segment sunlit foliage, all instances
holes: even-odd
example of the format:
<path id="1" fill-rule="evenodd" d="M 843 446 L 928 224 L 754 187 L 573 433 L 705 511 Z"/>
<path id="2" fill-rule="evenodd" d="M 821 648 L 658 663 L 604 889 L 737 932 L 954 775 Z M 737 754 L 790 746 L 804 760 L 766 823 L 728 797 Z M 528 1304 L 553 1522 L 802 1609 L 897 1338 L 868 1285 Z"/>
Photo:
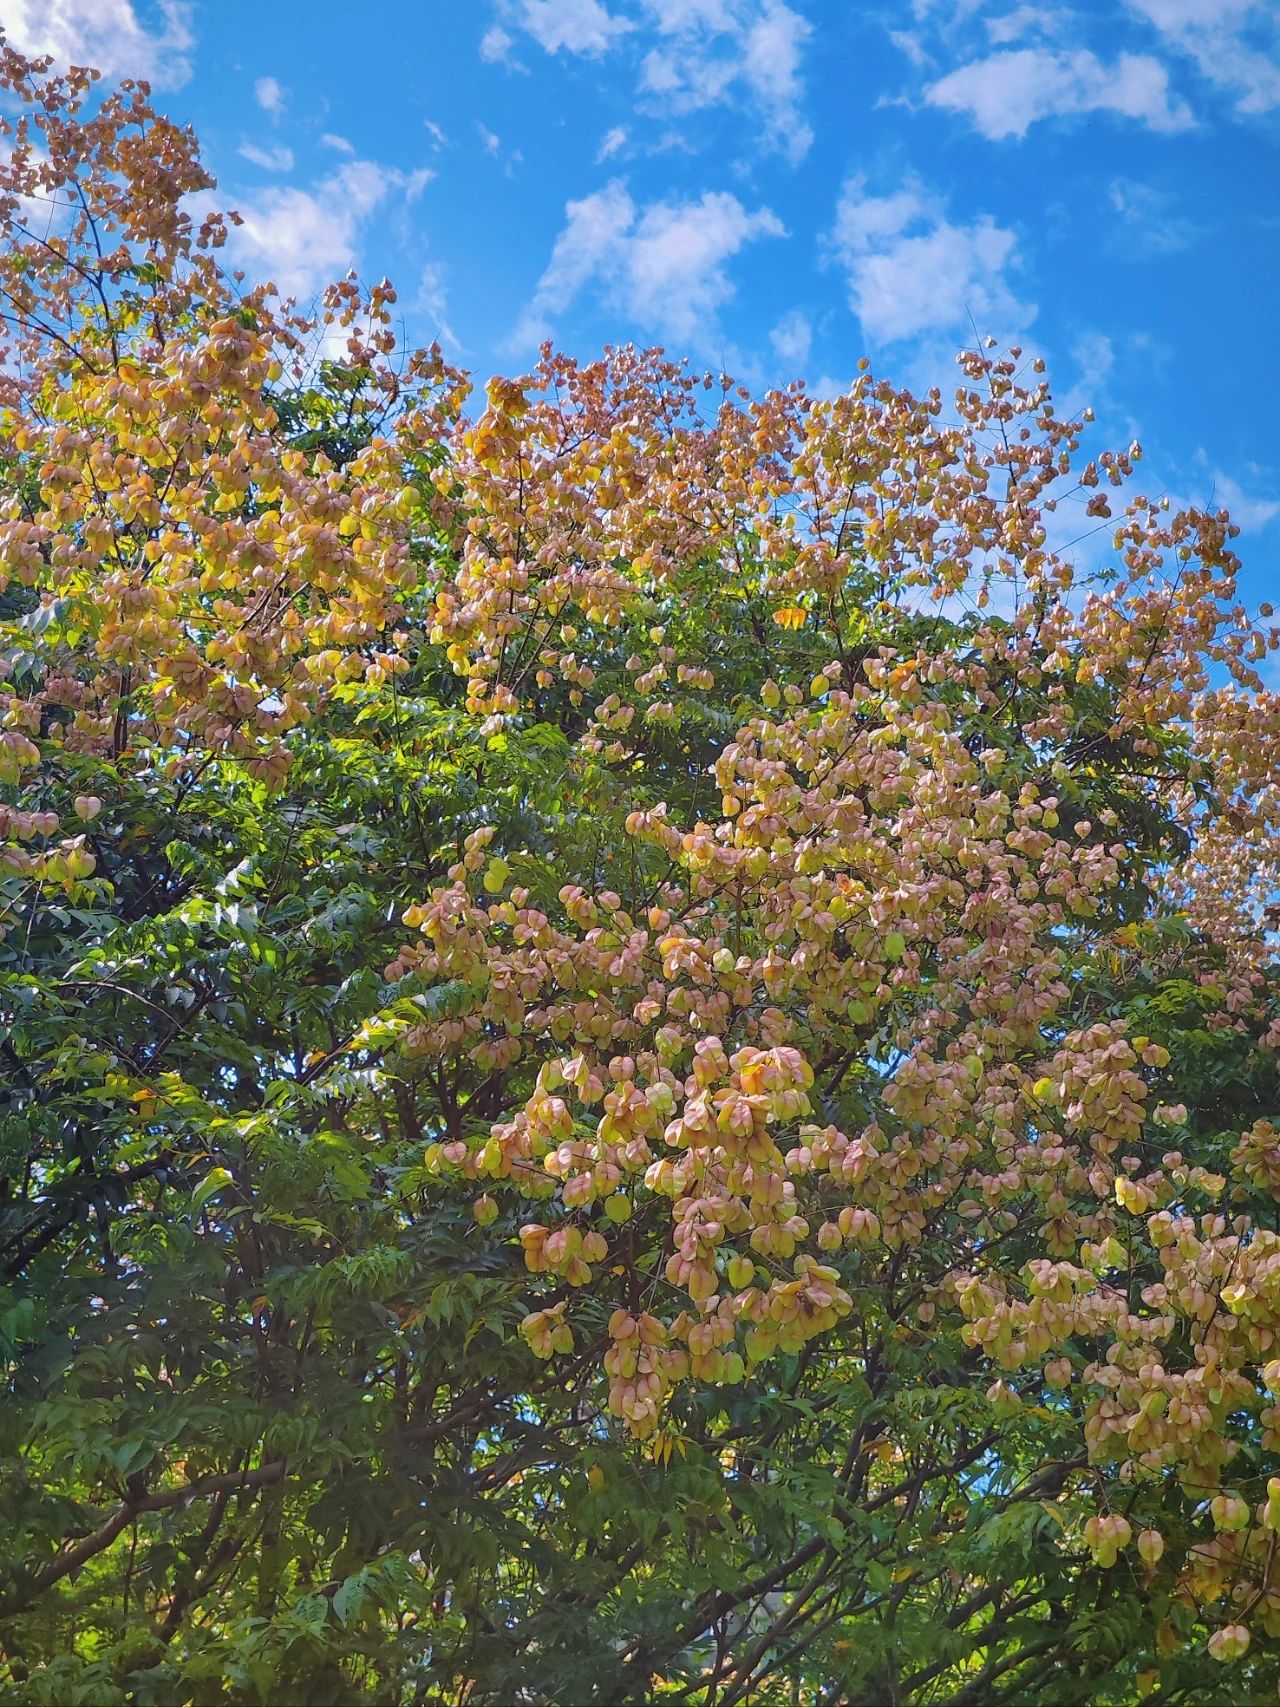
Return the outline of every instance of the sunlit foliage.
<path id="1" fill-rule="evenodd" d="M 1278 640 L 1237 605 L 1229 519 L 1142 496 L 1138 448 L 1088 457 L 1085 422 L 1058 417 L 1037 363 L 985 349 L 966 354 L 958 394 L 915 398 L 863 371 L 842 398 L 746 391 L 629 348 L 584 365 L 547 350 L 535 371 L 474 396 L 438 353 L 401 350 L 391 286 L 340 281 L 310 316 L 218 265 L 231 218 L 191 219 L 211 188 L 191 137 L 152 113 L 140 87 L 110 95 L 3 49 L 6 128 L 0 178 L 0 1341 L 8 1392 L 0 1424 L 0 1672 L 10 1699 L 52 1703 L 802 1702 L 1183 1701 L 1271 1698 L 1280 1677 L 1280 1148 L 1274 960 L 1280 700 L 1257 673 Z"/>

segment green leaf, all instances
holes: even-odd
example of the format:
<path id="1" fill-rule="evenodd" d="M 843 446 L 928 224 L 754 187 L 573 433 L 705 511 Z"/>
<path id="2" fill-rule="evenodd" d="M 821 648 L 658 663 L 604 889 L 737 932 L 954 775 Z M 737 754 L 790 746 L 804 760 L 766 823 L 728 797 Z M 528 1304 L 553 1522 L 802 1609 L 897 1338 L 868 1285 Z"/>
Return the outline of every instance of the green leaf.
<path id="1" fill-rule="evenodd" d="M 214 1167 L 200 1182 L 191 1194 L 190 1212 L 197 1215 L 213 1197 L 233 1181 L 231 1173 L 225 1167 Z"/>

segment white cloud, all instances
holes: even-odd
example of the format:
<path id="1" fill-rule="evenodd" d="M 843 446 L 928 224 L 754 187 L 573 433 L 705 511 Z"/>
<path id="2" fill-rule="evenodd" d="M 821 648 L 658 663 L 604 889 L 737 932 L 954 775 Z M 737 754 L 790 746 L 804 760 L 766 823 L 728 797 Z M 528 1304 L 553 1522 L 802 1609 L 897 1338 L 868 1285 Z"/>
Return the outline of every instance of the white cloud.
<path id="1" fill-rule="evenodd" d="M 437 262 L 429 262 L 424 265 L 420 276 L 418 289 L 412 303 L 412 308 L 431 328 L 428 337 L 456 346 L 458 341 L 448 319 L 447 295 L 444 268 Z"/>
<path id="2" fill-rule="evenodd" d="M 1148 255 L 1168 255 L 1188 247 L 1201 233 L 1192 221 L 1176 211 L 1176 203 L 1170 194 L 1144 182 L 1116 177 L 1109 186 L 1109 202 L 1123 223 L 1121 241 L 1124 246 Z"/>
<path id="3" fill-rule="evenodd" d="M 160 88 L 178 88 L 190 78 L 194 37 L 191 26 L 192 8 L 188 0 L 159 0 L 160 31 L 150 32 L 139 22 L 132 0 L 5 0 L 3 25 L 13 46 L 26 55 L 52 54 L 57 61 L 95 67 L 111 78 L 130 76 L 149 80 Z"/>
<path id="4" fill-rule="evenodd" d="M 765 143 L 797 162 L 808 152 L 813 134 L 805 116 L 801 61 L 814 27 L 785 0 L 625 0 L 582 0 L 499 0 L 500 24 L 493 25 L 481 42 L 482 58 L 510 60 L 514 30 L 524 33 L 549 53 L 564 52 L 596 58 L 627 42 L 638 64 L 640 97 L 646 110 L 666 120 L 733 103 L 752 117 Z"/>
<path id="5" fill-rule="evenodd" d="M 812 144 L 812 131 L 804 117 L 801 55 L 812 30 L 810 24 L 781 0 L 643 0 L 660 39 L 641 62 L 641 90 L 667 114 L 691 112 L 724 103 L 743 90 L 750 109 L 763 119 L 765 139 L 798 163 Z"/>
<path id="6" fill-rule="evenodd" d="M 670 35 L 685 31 L 719 32 L 732 30 L 735 26 L 736 10 L 735 0 L 645 0 L 646 8 L 657 28 L 664 34 Z"/>
<path id="7" fill-rule="evenodd" d="M 292 149 L 284 146 L 269 149 L 265 149 L 247 141 L 238 148 L 239 155 L 266 170 L 276 172 L 291 172 L 295 163 Z"/>
<path id="8" fill-rule="evenodd" d="M 612 15 L 599 0 L 520 0 L 513 14 L 515 20 L 546 52 L 553 53 L 561 50 L 588 57 L 597 57 L 606 52 L 616 38 L 629 32 L 634 26 L 629 20 Z"/>
<path id="9" fill-rule="evenodd" d="M 567 224 L 556 239 L 551 258 L 511 340 L 521 346 L 535 344 L 552 334 L 547 315 L 565 309 L 594 277 L 609 276 L 623 264 L 624 249 L 636 214 L 635 205 L 621 180 L 614 180 L 603 190 L 566 205 Z"/>
<path id="10" fill-rule="evenodd" d="M 1100 412 L 1104 404 L 1107 383 L 1115 365 L 1115 348 L 1111 339 L 1098 329 L 1084 331 L 1075 339 L 1070 351 L 1071 362 L 1077 373 L 1076 381 L 1065 393 L 1056 399 L 1060 414 L 1068 418 L 1079 416 L 1086 407 Z"/>
<path id="11" fill-rule="evenodd" d="M 1155 28 L 1167 46 L 1189 57 L 1211 83 L 1236 95 L 1238 112 L 1257 115 L 1280 106 L 1280 11 L 1271 0 L 1127 0 L 1130 8 Z"/>
<path id="12" fill-rule="evenodd" d="M 328 283 L 343 276 L 359 262 L 360 238 L 368 221 L 395 199 L 402 205 L 415 199 L 433 175 L 424 169 L 408 173 L 371 161 L 351 159 L 309 189 L 293 186 L 269 186 L 255 196 L 240 200 L 237 207 L 243 223 L 232 230 L 227 246 L 235 263 L 254 279 L 269 278 L 284 296 L 294 296 L 305 307 Z"/>
<path id="13" fill-rule="evenodd" d="M 596 163 L 601 163 L 613 157 L 626 145 L 630 133 L 626 126 L 619 125 L 611 128 L 605 135 L 596 156 Z"/>
<path id="14" fill-rule="evenodd" d="M 769 0 L 747 32 L 743 60 L 745 81 L 761 102 L 771 127 L 783 143 L 787 154 L 796 162 L 806 154 L 813 141 L 813 131 L 801 115 L 800 59 L 804 44 L 812 32 L 807 21 L 778 0 Z"/>
<path id="15" fill-rule="evenodd" d="M 1216 468 L 1212 473 L 1212 494 L 1206 501 L 1215 508 L 1224 507 L 1229 511 L 1232 520 L 1247 532 L 1254 532 L 1266 527 L 1280 515 L 1280 499 L 1246 492 L 1237 480 Z"/>
<path id="16" fill-rule="evenodd" d="M 922 68 L 927 61 L 928 56 L 919 35 L 912 31 L 890 29 L 887 33 L 890 41 L 916 68 Z"/>
<path id="17" fill-rule="evenodd" d="M 997 46 L 1006 45 L 1032 34 L 1053 33 L 1063 20 L 1061 15 L 1052 13 L 1042 6 L 1021 4 L 999 17 L 989 17 L 984 20 L 989 40 Z"/>
<path id="18" fill-rule="evenodd" d="M 1280 519 L 1280 495 L 1275 495 L 1275 480 L 1255 462 L 1246 462 L 1241 472 L 1250 479 L 1251 489 L 1246 489 L 1240 479 L 1218 467 L 1202 447 L 1193 458 L 1197 472 L 1188 474 L 1186 470 L 1165 491 L 1170 508 L 1175 511 L 1193 508 L 1215 512 L 1226 508 L 1232 522 L 1248 536 L 1267 529 Z M 1273 673 L 1280 668 L 1280 661 L 1273 660 L 1270 667 Z"/>
<path id="19" fill-rule="evenodd" d="M 349 156 L 354 155 L 354 147 L 348 139 L 336 133 L 323 133 L 319 139 L 322 145 L 336 152 Z"/>
<path id="20" fill-rule="evenodd" d="M 829 373 L 823 373 L 818 379 L 805 386 L 807 396 L 817 399 L 833 400 L 848 393 L 852 388 L 854 381 L 849 378 L 838 378 Z"/>
<path id="21" fill-rule="evenodd" d="M 513 347 L 526 348 L 551 334 L 550 318 L 568 307 L 589 285 L 598 288 L 607 306 L 646 332 L 656 332 L 675 345 L 704 347 L 716 337 L 718 311 L 735 293 L 726 265 L 744 246 L 760 237 L 786 235 L 782 224 L 767 207 L 749 213 L 732 193 L 707 192 L 695 201 L 661 201 L 639 211 L 622 181 L 614 179 L 605 189 L 566 205 L 566 222 L 530 304 L 511 339 Z"/>
<path id="22" fill-rule="evenodd" d="M 832 245 L 848 276 L 850 301 L 868 340 L 888 343 L 935 334 L 971 333 L 971 320 L 981 334 L 1003 339 L 1030 323 L 1037 310 L 1017 300 L 1005 279 L 1005 272 L 1016 265 L 1015 236 L 984 214 L 970 224 L 955 224 L 946 217 L 943 205 L 916 178 L 909 178 L 899 190 L 886 196 L 869 195 L 863 177 L 847 180 L 840 196 Z"/>
<path id="23" fill-rule="evenodd" d="M 1165 133 L 1185 129 L 1194 122 L 1190 107 L 1170 90 L 1170 75 L 1190 65 L 1216 90 L 1232 98 L 1240 116 L 1259 115 L 1280 108 L 1280 4 L 1275 0 L 1127 0 L 1110 10 L 1009 0 L 998 6 L 967 0 L 912 0 L 913 27 L 896 16 L 888 35 L 919 71 L 932 63 L 946 72 L 924 91 L 929 102 L 967 113 L 981 132 L 994 139 L 1023 135 L 1038 117 L 1109 112 Z M 1116 52 L 1119 37 L 1128 51 Z"/>
<path id="24" fill-rule="evenodd" d="M 501 139 L 497 134 L 490 130 L 481 122 L 477 120 L 476 125 L 477 133 L 486 152 L 492 155 L 497 155 L 501 146 Z"/>
<path id="25" fill-rule="evenodd" d="M 506 62 L 514 44 L 511 36 L 500 27 L 495 25 L 485 32 L 481 40 L 479 49 L 482 60 L 489 63 Z"/>
<path id="26" fill-rule="evenodd" d="M 423 123 L 426 130 L 437 148 L 445 148 L 449 146 L 449 140 L 441 125 L 432 119 L 425 119 Z"/>
<path id="27" fill-rule="evenodd" d="M 812 328 L 808 317 L 800 310 L 793 310 L 782 317 L 769 334 L 771 343 L 778 360 L 789 372 L 791 377 L 799 377 L 799 371 L 809 362 L 812 343 Z"/>
<path id="28" fill-rule="evenodd" d="M 1190 112 L 1181 102 L 1170 103 L 1167 69 L 1151 56 L 1122 53 L 1111 67 L 1103 64 L 1092 52 L 1082 49 L 1066 52 L 1026 48 L 996 53 L 958 68 L 925 88 L 925 99 L 932 105 L 967 114 L 980 133 L 993 140 L 1024 136 L 1033 122 L 1046 117 L 1106 111 L 1143 122 L 1157 131 L 1173 132 L 1193 124 Z"/>
<path id="29" fill-rule="evenodd" d="M 255 81 L 254 89 L 255 97 L 260 107 L 269 114 L 276 116 L 282 113 L 286 98 L 286 91 L 278 80 L 273 76 L 262 76 Z"/>
<path id="30" fill-rule="evenodd" d="M 1104 386 L 1114 367 L 1115 357 L 1114 345 L 1108 336 L 1095 330 L 1083 333 L 1072 346 L 1072 358 L 1080 371 L 1082 384 L 1091 385 L 1099 389 Z"/>

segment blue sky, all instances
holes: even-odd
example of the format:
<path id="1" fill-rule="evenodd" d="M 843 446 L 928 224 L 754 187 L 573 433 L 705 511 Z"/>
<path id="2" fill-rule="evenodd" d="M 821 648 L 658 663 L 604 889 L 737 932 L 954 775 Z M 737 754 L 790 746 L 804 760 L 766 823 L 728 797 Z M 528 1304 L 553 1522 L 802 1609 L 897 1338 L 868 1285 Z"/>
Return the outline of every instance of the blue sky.
<path id="1" fill-rule="evenodd" d="M 1061 401 L 1097 411 L 1094 445 L 1144 443 L 1144 489 L 1228 506 L 1241 524 L 1246 593 L 1256 600 L 1280 593 L 1280 452 L 1270 408 L 1280 391 L 1280 0 L 1040 0 L 444 0 L 191 0 L 0 0 L 0 16 L 18 45 L 151 78 L 162 110 L 197 127 L 224 206 L 240 210 L 239 263 L 307 299 L 348 266 L 395 281 L 412 343 L 439 335 L 452 357 L 481 376 L 527 369 L 544 335 L 585 357 L 607 342 L 655 343 L 759 387 L 801 376 L 823 391 L 845 387 L 862 355 L 899 384 L 950 383 L 955 350 L 978 331 L 1043 355 Z"/>

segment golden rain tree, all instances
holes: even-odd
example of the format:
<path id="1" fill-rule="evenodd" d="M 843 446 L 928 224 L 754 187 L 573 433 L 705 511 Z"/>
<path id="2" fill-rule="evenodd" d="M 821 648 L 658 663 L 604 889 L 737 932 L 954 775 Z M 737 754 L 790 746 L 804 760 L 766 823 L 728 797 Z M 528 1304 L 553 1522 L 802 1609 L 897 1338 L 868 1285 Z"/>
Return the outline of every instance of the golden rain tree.
<path id="1" fill-rule="evenodd" d="M 192 137 L 153 112 L 142 84 L 111 92 L 5 49 L 0 215 L 0 1343 L 8 1394 L 0 1425 L 0 1671 L 8 1699 L 48 1703 L 641 1701 L 943 1704 L 1272 1698 L 1280 1675 L 1280 1169 L 1275 952 L 1280 704 L 1257 671 L 1279 638 L 1237 604 L 1229 518 L 1144 497 L 1137 448 L 1093 455 L 1021 352 L 969 351 L 955 397 L 913 397 L 864 370 L 841 398 L 747 391 L 629 348 L 584 365 L 556 353 L 477 398 L 437 353 L 398 350 L 392 288 L 339 280 L 309 316 L 219 265 L 231 216 L 191 217 L 211 186 Z"/>

